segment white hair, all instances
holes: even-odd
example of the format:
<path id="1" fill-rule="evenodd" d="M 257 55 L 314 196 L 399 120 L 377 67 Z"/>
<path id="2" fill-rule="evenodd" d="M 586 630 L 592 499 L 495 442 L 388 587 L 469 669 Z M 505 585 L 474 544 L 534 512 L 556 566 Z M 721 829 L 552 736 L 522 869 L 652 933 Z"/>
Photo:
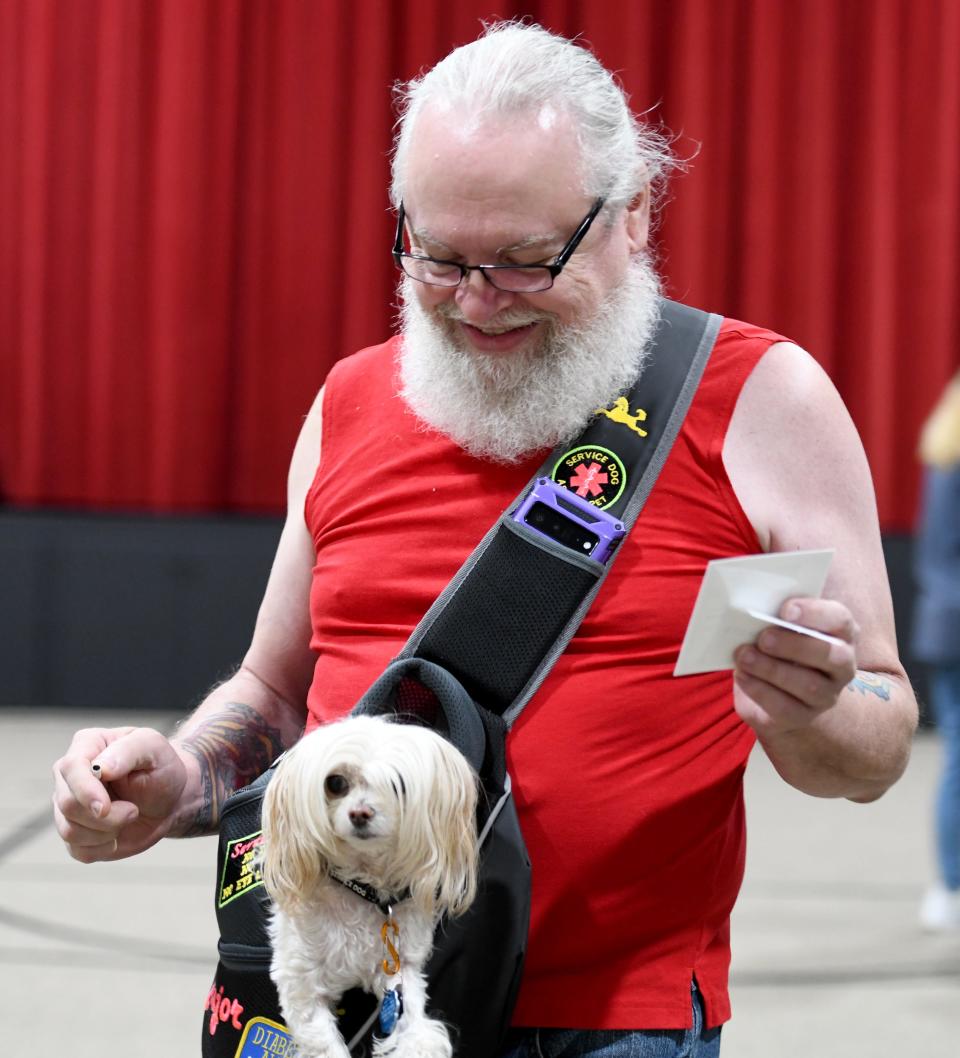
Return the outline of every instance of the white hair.
<path id="1" fill-rule="evenodd" d="M 401 202 L 408 151 L 417 116 L 429 104 L 461 109 L 478 117 L 494 114 L 538 113 L 548 106 L 569 115 L 574 121 L 584 162 L 585 193 L 593 198 L 604 196 L 611 207 L 628 205 L 647 186 L 654 204 L 659 200 L 670 171 L 678 165 L 662 132 L 648 124 L 639 122 L 631 111 L 623 88 L 588 49 L 534 24 L 505 20 L 485 26 L 481 38 L 454 50 L 424 75 L 395 87 L 398 118 L 392 165 L 391 199 L 396 207 Z"/>

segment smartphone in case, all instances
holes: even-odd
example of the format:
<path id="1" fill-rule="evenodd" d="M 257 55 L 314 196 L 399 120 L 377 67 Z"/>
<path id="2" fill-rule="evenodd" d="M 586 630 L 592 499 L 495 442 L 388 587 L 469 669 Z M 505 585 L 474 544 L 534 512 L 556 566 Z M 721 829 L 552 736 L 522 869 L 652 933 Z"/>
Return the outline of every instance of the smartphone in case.
<path id="1" fill-rule="evenodd" d="M 620 520 L 582 499 L 570 490 L 558 485 L 549 478 L 543 477 L 538 479 L 512 516 L 513 520 L 577 553 L 583 554 L 601 562 L 606 562 L 625 533 L 625 528 Z"/>

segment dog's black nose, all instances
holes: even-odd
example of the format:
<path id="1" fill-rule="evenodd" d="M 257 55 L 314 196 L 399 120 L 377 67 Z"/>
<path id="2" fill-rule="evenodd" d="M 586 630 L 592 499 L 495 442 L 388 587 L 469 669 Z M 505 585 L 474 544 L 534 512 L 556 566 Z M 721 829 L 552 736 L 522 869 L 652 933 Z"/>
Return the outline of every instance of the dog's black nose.
<path id="1" fill-rule="evenodd" d="M 366 828 L 374 817 L 374 810 L 368 806 L 364 805 L 353 808 L 349 812 L 349 818 L 354 827 L 358 830 L 362 830 Z"/>

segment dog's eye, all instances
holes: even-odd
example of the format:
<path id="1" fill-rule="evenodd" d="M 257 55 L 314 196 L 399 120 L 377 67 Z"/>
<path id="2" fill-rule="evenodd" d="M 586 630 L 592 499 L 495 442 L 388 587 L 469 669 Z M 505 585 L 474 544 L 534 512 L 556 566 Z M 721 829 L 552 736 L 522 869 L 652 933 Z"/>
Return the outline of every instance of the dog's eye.
<path id="1" fill-rule="evenodd" d="M 347 780 L 343 775 L 337 773 L 333 773 L 327 776 L 324 786 L 327 793 L 332 796 L 337 797 L 343 796 L 349 790 L 349 784 Z"/>

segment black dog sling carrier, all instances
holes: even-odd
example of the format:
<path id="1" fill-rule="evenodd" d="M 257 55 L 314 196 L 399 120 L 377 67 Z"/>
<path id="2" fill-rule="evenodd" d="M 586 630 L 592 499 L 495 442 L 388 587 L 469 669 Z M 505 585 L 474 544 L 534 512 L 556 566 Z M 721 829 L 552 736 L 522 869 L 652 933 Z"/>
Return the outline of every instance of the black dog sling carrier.
<path id="1" fill-rule="evenodd" d="M 402 651 L 356 705 L 353 713 L 396 716 L 398 721 L 428 724 L 449 739 L 466 757 L 479 776 L 481 788 L 477 824 L 481 845 L 477 899 L 465 916 L 440 922 L 427 972 L 430 1012 L 449 1025 L 457 1058 L 496 1058 L 502 1049 L 521 979 L 530 912 L 530 866 L 510 791 L 505 759 L 505 734 L 569 642 L 597 594 L 623 535 L 633 526 L 678 433 L 716 339 L 721 318 L 664 299 L 654 342 L 634 389 L 595 416 L 580 437 L 554 451 L 522 493 L 493 526 L 419 623 Z M 262 794 L 277 764 L 228 799 L 222 809 L 215 902 L 220 933 L 218 966 L 203 1014 L 203 1058 L 269 1058 L 296 1055 L 269 972 L 271 954 L 267 926 L 270 904 L 256 864 Z M 343 996 L 337 1022 L 354 1058 L 367 1058 L 380 1018 L 381 998 L 355 989 Z"/>

